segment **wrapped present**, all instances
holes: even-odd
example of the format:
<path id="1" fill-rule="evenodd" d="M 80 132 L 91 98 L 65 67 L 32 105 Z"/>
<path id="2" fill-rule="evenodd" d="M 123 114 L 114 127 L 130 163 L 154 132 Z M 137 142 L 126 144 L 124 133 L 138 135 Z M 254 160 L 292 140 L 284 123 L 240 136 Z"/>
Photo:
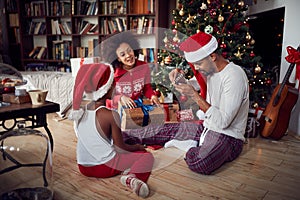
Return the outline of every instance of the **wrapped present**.
<path id="1" fill-rule="evenodd" d="M 193 111 L 192 109 L 184 109 L 186 110 L 181 110 L 176 112 L 178 122 L 179 121 L 190 121 L 194 120 L 194 116 Z"/>
<path id="2" fill-rule="evenodd" d="M 121 120 L 121 129 L 123 130 L 130 129 L 139 128 L 152 124 L 160 125 L 164 124 L 165 120 L 165 114 L 164 109 L 155 105 L 151 105 L 150 101 L 146 100 L 138 99 L 140 100 L 135 100 L 137 107 L 131 109 L 121 104 L 121 102 L 118 103 L 118 112 L 120 116 Z"/>
<path id="3" fill-rule="evenodd" d="M 179 111 L 179 104 L 177 103 L 165 103 L 164 102 L 163 107 L 165 111 L 165 121 L 168 122 L 178 122 L 177 115 L 177 111 Z"/>
<path id="4" fill-rule="evenodd" d="M 253 138 L 257 137 L 260 131 L 261 127 L 261 125 L 259 121 L 262 113 L 264 109 L 259 107 L 255 109 L 249 109 L 248 115 L 247 124 L 245 132 L 245 138 Z"/>
<path id="5" fill-rule="evenodd" d="M 2 101 L 4 102 L 18 104 L 27 103 L 31 102 L 31 101 L 30 97 L 28 93 L 26 93 L 26 95 L 21 96 L 17 96 L 13 93 L 6 93 L 8 94 L 3 94 L 2 97 Z"/>

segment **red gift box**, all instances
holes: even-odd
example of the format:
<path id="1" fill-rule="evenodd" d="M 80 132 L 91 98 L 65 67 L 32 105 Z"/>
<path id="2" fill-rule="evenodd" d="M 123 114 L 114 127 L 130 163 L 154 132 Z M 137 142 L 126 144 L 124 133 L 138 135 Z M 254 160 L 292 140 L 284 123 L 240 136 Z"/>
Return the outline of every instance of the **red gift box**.
<path id="1" fill-rule="evenodd" d="M 179 104 L 177 103 L 165 103 L 163 104 L 162 104 L 165 111 L 165 121 L 168 122 L 178 122 L 177 117 L 177 111 L 179 111 Z"/>

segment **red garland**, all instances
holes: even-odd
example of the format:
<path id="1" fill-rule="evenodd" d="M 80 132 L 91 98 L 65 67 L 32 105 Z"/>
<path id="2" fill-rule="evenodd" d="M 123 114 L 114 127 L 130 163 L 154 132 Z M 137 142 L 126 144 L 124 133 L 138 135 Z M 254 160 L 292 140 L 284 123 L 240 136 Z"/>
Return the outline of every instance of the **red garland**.
<path id="1" fill-rule="evenodd" d="M 287 48 L 288 56 L 285 57 L 286 61 L 290 63 L 295 63 L 296 65 L 296 75 L 295 79 L 298 79 L 300 82 L 300 52 L 293 48 L 294 47 L 288 46 Z M 300 90 L 300 87 L 299 88 Z"/>

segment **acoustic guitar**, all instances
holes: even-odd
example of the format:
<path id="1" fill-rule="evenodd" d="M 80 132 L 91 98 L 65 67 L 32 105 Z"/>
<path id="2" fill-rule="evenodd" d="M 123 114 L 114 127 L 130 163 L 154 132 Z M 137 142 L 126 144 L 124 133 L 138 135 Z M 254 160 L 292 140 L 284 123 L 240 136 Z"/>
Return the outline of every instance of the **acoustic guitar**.
<path id="1" fill-rule="evenodd" d="M 261 136 L 266 137 L 277 140 L 281 139 L 285 134 L 288 128 L 290 117 L 291 112 L 298 99 L 298 93 L 299 95 L 298 89 L 294 88 L 294 84 L 288 82 L 290 76 L 296 63 L 291 63 L 285 76 L 281 84 L 277 85 L 266 108 L 262 114 L 261 119 L 260 117 L 260 122 L 263 128 L 261 130 Z M 300 50 L 300 45 L 297 49 L 298 53 Z"/>

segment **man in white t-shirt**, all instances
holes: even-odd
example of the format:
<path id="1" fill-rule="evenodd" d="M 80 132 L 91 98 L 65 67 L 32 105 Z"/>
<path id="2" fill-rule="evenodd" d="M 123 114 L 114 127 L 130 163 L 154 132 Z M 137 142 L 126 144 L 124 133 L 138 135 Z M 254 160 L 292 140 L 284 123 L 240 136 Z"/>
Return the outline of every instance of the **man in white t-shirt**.
<path id="1" fill-rule="evenodd" d="M 227 60 L 221 55 L 216 52 L 218 45 L 216 38 L 208 33 L 200 32 L 186 39 L 179 47 L 184 53 L 186 59 L 192 67 L 206 77 L 207 87 L 206 100 L 189 84 L 176 84 L 175 79 L 179 73 L 176 69 L 170 73 L 169 76 L 175 87 L 179 92 L 192 98 L 197 103 L 204 114 L 204 129 L 201 135 L 198 147 L 189 148 L 185 159 L 187 164 L 192 171 L 203 174 L 210 174 L 225 163 L 233 160 L 238 157 L 242 150 L 244 139 L 244 134 L 246 126 L 249 106 L 249 89 L 247 76 L 241 67 Z"/>

